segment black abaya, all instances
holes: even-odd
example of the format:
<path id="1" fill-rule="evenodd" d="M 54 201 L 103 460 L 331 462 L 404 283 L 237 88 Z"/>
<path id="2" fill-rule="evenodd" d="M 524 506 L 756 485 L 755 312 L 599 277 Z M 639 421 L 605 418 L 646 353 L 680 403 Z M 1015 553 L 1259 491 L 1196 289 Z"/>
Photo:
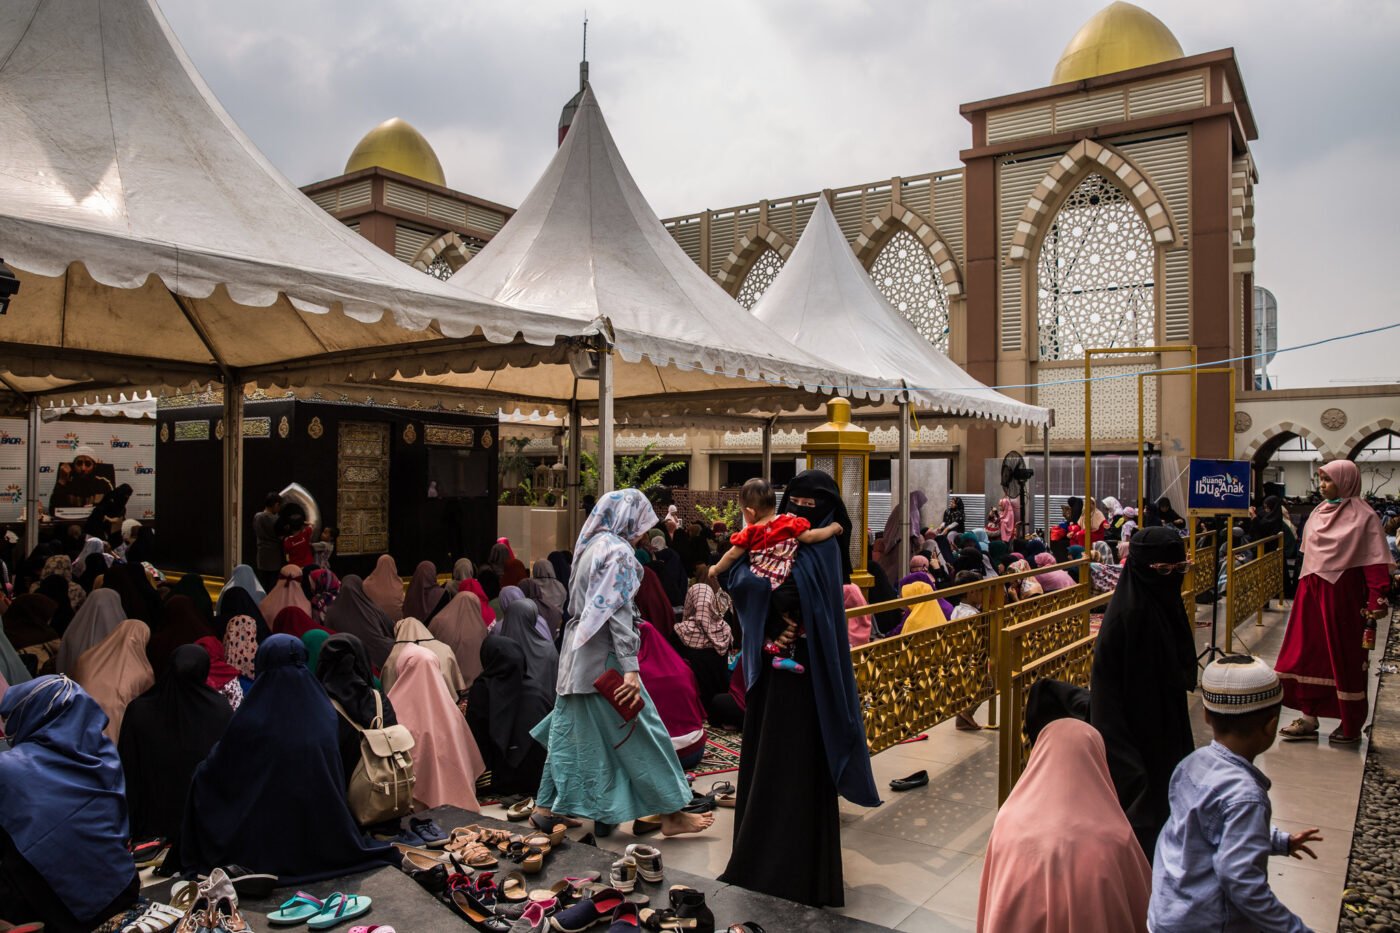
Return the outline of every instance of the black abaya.
<path id="1" fill-rule="evenodd" d="M 732 855 L 720 881 L 810 906 L 842 906 L 844 902 L 839 806 L 825 755 L 811 677 L 773 670 L 765 664 L 758 680 L 747 694 Z M 807 665 L 806 640 L 798 640 L 797 659 Z"/>
<path id="2" fill-rule="evenodd" d="M 1181 599 L 1182 573 L 1161 574 L 1149 568 L 1152 563 L 1178 563 L 1185 560 L 1184 544 L 1173 527 L 1153 527 L 1133 535 L 1128 560 L 1108 607 L 1096 644 L 1091 677 L 1090 720 L 1104 738 L 1109 767 L 1120 802 L 1150 862 L 1153 856 L 1156 839 L 1170 814 L 1167 788 L 1175 766 L 1195 748 L 1186 694 L 1195 687 L 1196 665 L 1193 633 Z"/>
<path id="3" fill-rule="evenodd" d="M 227 699 L 205 685 L 212 660 L 200 645 L 183 645 L 170 654 L 168 666 L 155 686 L 129 704 L 123 719 L 118 747 L 126 780 L 126 790 L 132 839 L 140 840 L 161 836 L 174 840 L 181 826 L 186 798 L 195 769 L 223 734 L 233 714 Z"/>
<path id="4" fill-rule="evenodd" d="M 546 751 L 529 733 L 552 709 L 554 696 L 552 684 L 540 684 L 528 675 L 526 654 L 519 644 L 501 635 L 489 634 L 481 645 L 482 672 L 472 684 L 467 705 L 467 719 L 486 766 L 491 773 L 491 790 L 496 795 L 537 793 L 546 757 Z"/>

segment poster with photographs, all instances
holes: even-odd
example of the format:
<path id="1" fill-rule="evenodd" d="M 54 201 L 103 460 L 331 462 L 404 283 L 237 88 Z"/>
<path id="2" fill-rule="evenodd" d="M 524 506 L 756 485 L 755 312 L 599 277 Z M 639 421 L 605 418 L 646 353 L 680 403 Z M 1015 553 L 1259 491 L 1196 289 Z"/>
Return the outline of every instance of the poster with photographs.
<path id="1" fill-rule="evenodd" d="M 58 520 L 80 520 L 86 517 L 96 499 L 125 482 L 134 492 L 127 506 L 127 517 L 142 519 L 154 518 L 155 462 L 156 425 L 89 421 L 59 420 L 40 424 L 39 483 L 41 515 Z M 25 471 L 28 453 L 28 425 L 23 419 L 0 419 L 0 521 L 10 522 L 23 520 Z"/>

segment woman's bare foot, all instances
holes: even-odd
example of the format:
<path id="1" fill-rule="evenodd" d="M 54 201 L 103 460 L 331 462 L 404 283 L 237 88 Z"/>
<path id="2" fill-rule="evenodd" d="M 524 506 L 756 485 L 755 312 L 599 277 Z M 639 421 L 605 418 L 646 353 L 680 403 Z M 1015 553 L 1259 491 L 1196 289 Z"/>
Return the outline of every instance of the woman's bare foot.
<path id="1" fill-rule="evenodd" d="M 714 819 L 713 813 L 700 814 L 680 812 L 662 815 L 662 835 L 668 837 L 684 834 L 699 833 L 708 829 L 713 825 Z"/>
<path id="2" fill-rule="evenodd" d="M 960 713 L 956 715 L 955 724 L 955 728 L 959 731 L 980 731 L 981 727 L 968 713 Z"/>

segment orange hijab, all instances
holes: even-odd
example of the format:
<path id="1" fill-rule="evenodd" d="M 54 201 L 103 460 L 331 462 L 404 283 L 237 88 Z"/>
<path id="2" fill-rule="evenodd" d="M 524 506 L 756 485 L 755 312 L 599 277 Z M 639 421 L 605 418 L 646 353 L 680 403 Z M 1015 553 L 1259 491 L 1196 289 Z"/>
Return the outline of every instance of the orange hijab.
<path id="1" fill-rule="evenodd" d="M 1091 726 L 1074 718 L 1052 721 L 1040 733 L 1024 773 L 998 814 L 986 851 L 979 901 L 978 930 L 984 933 L 1031 930 L 1058 930 L 1094 933 L 1145 931 L 1152 872 L 1118 801 L 1108 767 L 1102 736 Z"/>
<path id="2" fill-rule="evenodd" d="M 127 619 L 120 623 L 107 638 L 85 652 L 79 657 L 72 672 L 72 679 L 78 682 L 99 705 L 110 719 L 105 734 L 114 742 L 118 741 L 125 710 L 131 701 L 155 685 L 155 676 L 146 652 L 151 630 L 141 620 Z"/>

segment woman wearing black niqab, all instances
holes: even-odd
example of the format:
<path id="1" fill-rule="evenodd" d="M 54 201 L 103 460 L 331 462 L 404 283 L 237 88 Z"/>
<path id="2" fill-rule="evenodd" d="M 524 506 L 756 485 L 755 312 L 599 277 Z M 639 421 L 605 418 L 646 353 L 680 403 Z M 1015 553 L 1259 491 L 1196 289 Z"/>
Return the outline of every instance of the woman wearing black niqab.
<path id="1" fill-rule="evenodd" d="M 375 689 L 368 655 L 363 642 L 353 634 L 339 633 L 328 637 L 322 646 L 314 673 L 329 697 L 359 726 L 367 729 L 382 710 L 384 726 L 397 724 L 396 714 L 385 693 Z M 337 714 L 338 743 L 346 786 L 360 759 L 361 734 L 345 717 Z M 378 708 L 375 702 L 377 693 L 379 702 Z"/>
<path id="2" fill-rule="evenodd" d="M 747 558 L 734 565 L 723 580 L 743 627 L 743 662 L 747 692 L 733 850 L 721 881 L 812 906 L 839 906 L 844 903 L 838 794 L 862 806 L 879 806 L 851 662 L 842 588 L 850 573 L 850 521 L 833 480 L 825 473 L 811 470 L 798 474 L 788 486 L 779 510 L 803 516 L 817 528 L 837 520 L 846 531 L 835 539 L 799 547 L 790 576 L 777 590 L 751 570 Z M 778 638 L 791 622 L 800 622 L 806 634 L 794 642 L 792 651 L 807 671 L 800 675 L 774 670 L 761 653 L 765 638 Z"/>
<path id="3" fill-rule="evenodd" d="M 526 656 L 523 647 L 502 635 L 491 634 L 483 641 L 481 649 L 482 672 L 473 683 L 468 698 L 467 719 L 486 766 L 491 772 L 491 789 L 494 794 L 535 794 L 538 790 L 546 755 L 545 750 L 529 733 L 554 708 L 554 684 L 542 684 L 528 674 Z"/>
<path id="4" fill-rule="evenodd" d="M 210 655 L 201 646 L 189 644 L 176 647 L 155 686 L 127 705 L 118 744 L 125 780 L 132 839 L 141 840 L 161 836 L 174 840 L 181 827 L 185 802 L 196 767 L 204 760 L 225 731 L 233 714 L 227 699 L 206 685 L 211 663 Z"/>
<path id="5" fill-rule="evenodd" d="M 306 666 L 307 650 L 299 639 L 277 633 L 260 645 L 256 658 L 257 677 L 221 739 L 195 773 L 186 804 L 180 851 L 170 865 L 207 874 L 215 867 L 238 864 L 253 872 L 276 874 L 284 885 L 297 885 L 397 863 L 396 850 L 386 844 L 369 842 L 362 836 L 347 803 L 342 761 L 337 740 L 337 715 L 321 685 Z"/>
<path id="6" fill-rule="evenodd" d="M 1182 539 L 1171 526 L 1139 530 L 1131 540 L 1127 564 L 1110 601 L 1096 644 L 1091 677 L 1090 720 L 1103 736 L 1112 777 L 1121 804 L 1148 859 L 1152 860 L 1157 836 L 1169 816 L 1168 783 L 1177 764 L 1195 748 L 1186 694 L 1195 688 L 1197 671 L 1193 633 L 1180 594 L 1187 563 Z"/>

